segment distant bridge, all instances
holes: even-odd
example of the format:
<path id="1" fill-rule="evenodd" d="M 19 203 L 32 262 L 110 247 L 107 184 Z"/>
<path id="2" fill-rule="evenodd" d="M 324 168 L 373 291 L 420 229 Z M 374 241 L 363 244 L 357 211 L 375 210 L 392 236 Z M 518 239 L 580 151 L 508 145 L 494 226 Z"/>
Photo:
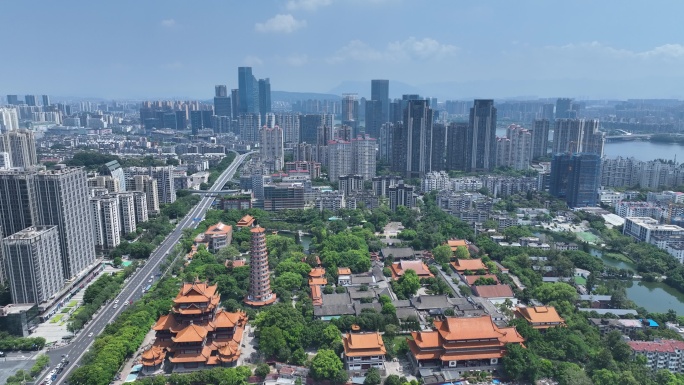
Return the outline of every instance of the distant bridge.
<path id="1" fill-rule="evenodd" d="M 235 189 L 233 190 L 224 190 L 216 191 L 196 190 L 192 190 L 191 193 L 194 194 L 202 195 L 219 196 L 234 195 L 239 194 L 240 190 Z"/>
<path id="2" fill-rule="evenodd" d="M 627 135 L 605 136 L 606 141 L 620 141 L 641 140 L 650 140 L 652 136 L 651 134 L 631 134 Z"/>

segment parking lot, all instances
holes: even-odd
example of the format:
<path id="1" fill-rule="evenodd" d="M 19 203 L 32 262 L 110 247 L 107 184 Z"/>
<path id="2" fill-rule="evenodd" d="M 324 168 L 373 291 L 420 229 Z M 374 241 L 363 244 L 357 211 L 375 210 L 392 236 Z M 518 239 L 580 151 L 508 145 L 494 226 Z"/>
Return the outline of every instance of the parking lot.
<path id="1" fill-rule="evenodd" d="M 5 384 L 8 378 L 14 375 L 18 370 L 22 370 L 29 371 L 35 362 L 35 359 L 21 358 L 16 359 L 6 358 L 2 358 L 0 361 L 0 384 Z M 32 356 L 33 351 L 32 353 L 24 353 L 25 357 Z"/>

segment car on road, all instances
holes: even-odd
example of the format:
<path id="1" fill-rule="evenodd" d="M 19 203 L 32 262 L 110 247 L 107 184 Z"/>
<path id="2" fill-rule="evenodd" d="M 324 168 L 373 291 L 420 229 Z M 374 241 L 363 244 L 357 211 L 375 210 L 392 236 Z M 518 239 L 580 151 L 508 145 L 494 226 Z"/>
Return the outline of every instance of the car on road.
<path id="1" fill-rule="evenodd" d="M 5 357 L 6 355 L 4 352 L 0 351 L 0 357 Z"/>
<path id="2" fill-rule="evenodd" d="M 116 304 L 120 303 L 119 302 L 119 300 L 117 299 L 113 302 Z"/>
<path id="3" fill-rule="evenodd" d="M 92 338 L 94 333 L 92 332 L 91 332 L 88 334 L 89 339 L 91 336 Z"/>
<path id="4" fill-rule="evenodd" d="M 118 306 L 116 303 L 113 308 L 116 309 L 118 308 Z"/>

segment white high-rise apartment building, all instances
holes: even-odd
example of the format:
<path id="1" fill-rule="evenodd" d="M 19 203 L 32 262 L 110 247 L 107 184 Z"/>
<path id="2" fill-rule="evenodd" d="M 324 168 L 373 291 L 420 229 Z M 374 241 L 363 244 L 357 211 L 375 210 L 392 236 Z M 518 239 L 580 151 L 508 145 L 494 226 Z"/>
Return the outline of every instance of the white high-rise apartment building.
<path id="1" fill-rule="evenodd" d="M 264 126 L 260 131 L 261 158 L 264 163 L 269 169 L 270 172 L 273 172 L 282 170 L 284 166 L 284 153 L 283 130 L 278 126 L 276 125 L 271 128 Z"/>
<path id="2" fill-rule="evenodd" d="M 119 199 L 119 209 L 120 227 L 122 235 L 123 235 L 135 232 L 137 228 L 136 223 L 135 200 L 133 193 L 122 193 L 117 195 Z"/>
<path id="3" fill-rule="evenodd" d="M 376 175 L 376 164 L 377 142 L 375 138 L 371 138 L 368 134 L 364 136 L 358 135 L 356 139 L 352 139 L 352 157 L 353 161 L 352 174 L 361 175 L 364 181 L 371 181 Z"/>
<path id="4" fill-rule="evenodd" d="M 275 117 L 275 124 L 279 126 L 283 131 L 283 141 L 286 143 L 295 143 L 299 142 L 300 132 L 300 123 L 298 114 L 277 114 Z"/>
<path id="5" fill-rule="evenodd" d="M 91 206 L 93 221 L 99 221 L 94 224 L 96 228 L 94 232 L 98 242 L 96 245 L 105 249 L 112 249 L 119 245 L 121 241 L 121 226 L 119 203 L 118 197 L 114 195 L 109 195 L 91 199 Z"/>
<path id="6" fill-rule="evenodd" d="M 353 170 L 352 145 L 351 142 L 340 140 L 331 140 L 328 144 L 328 177 L 329 181 L 337 183 L 340 176 L 351 174 Z"/>
<path id="7" fill-rule="evenodd" d="M 510 145 L 510 161 L 508 165 L 514 169 L 519 170 L 525 170 L 529 168 L 532 158 L 532 132 L 521 127 L 522 126 L 508 126 L 507 135 L 511 142 Z"/>
<path id="8" fill-rule="evenodd" d="M 147 201 L 147 210 L 149 214 L 156 215 L 160 212 L 157 181 L 149 176 L 143 175 L 137 175 L 132 179 L 133 191 L 140 191 L 145 193 Z"/>
<path id="9" fill-rule="evenodd" d="M 71 279 L 77 276 L 92 264 L 95 259 L 95 251 L 92 228 L 93 224 L 89 210 L 87 178 L 84 168 L 66 167 L 61 169 L 42 171 L 32 174 L 34 180 L 38 223 L 42 225 L 57 225 L 58 227 L 65 279 Z"/>
<path id="10" fill-rule="evenodd" d="M 140 224 L 140 223 L 148 221 L 148 216 L 147 195 L 142 191 L 133 191 L 134 206 L 136 221 L 136 225 Z"/>
<path id="11" fill-rule="evenodd" d="M 0 107 L 0 134 L 6 133 L 10 131 L 19 130 L 19 125 L 18 114 L 16 108 L 10 107 Z"/>
<path id="12" fill-rule="evenodd" d="M 11 131 L 5 134 L 5 138 L 3 146 L 7 147 L 6 151 L 10 153 L 12 167 L 23 168 L 38 164 L 37 158 L 35 138 L 32 131 L 28 130 L 17 130 L 15 131 Z"/>
<path id="13" fill-rule="evenodd" d="M 9 279 L 10 291 L 13 303 L 34 303 L 39 304 L 47 301 L 63 287 L 64 281 L 60 243 L 57 226 L 37 226 L 24 229 L 5 238 L 2 243 L 4 251 L 4 269 Z"/>
<path id="14" fill-rule="evenodd" d="M 148 176 L 156 180 L 157 188 L 157 199 L 159 203 L 173 203 L 176 199 L 176 194 L 174 182 L 174 174 L 172 166 L 162 166 L 158 167 L 129 167 L 124 170 L 127 182 L 137 176 Z M 136 188 L 135 191 L 143 191 Z"/>

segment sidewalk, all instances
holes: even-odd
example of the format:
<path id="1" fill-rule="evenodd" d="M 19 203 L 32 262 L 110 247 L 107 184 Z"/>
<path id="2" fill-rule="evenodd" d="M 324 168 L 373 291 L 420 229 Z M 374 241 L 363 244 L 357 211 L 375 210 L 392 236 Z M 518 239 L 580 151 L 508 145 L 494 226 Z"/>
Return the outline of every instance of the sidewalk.
<path id="1" fill-rule="evenodd" d="M 83 305 L 83 298 L 87 287 L 93 283 L 104 274 L 109 274 L 122 270 L 108 266 L 99 273 L 100 274 L 90 281 L 87 286 L 80 290 L 70 299 L 69 304 L 73 303 L 75 305 L 70 307 L 66 306 L 61 309 L 71 308 L 70 312 L 64 313 L 58 312 L 46 322 L 39 324 L 29 337 L 42 337 L 46 339 L 46 344 L 55 343 L 49 346 L 51 348 L 62 346 L 68 344 L 62 338 L 73 334 L 67 330 L 67 325 L 69 317 Z"/>
<path id="2" fill-rule="evenodd" d="M 141 346 L 136 352 L 133 357 L 129 359 L 125 362 L 123 367 L 119 373 L 119 379 L 112 382 L 113 385 L 120 385 L 124 384 L 127 377 L 131 372 L 133 366 L 140 363 L 140 357 L 143 351 L 147 349 L 154 341 L 156 332 L 152 328 L 145 337 Z"/>

